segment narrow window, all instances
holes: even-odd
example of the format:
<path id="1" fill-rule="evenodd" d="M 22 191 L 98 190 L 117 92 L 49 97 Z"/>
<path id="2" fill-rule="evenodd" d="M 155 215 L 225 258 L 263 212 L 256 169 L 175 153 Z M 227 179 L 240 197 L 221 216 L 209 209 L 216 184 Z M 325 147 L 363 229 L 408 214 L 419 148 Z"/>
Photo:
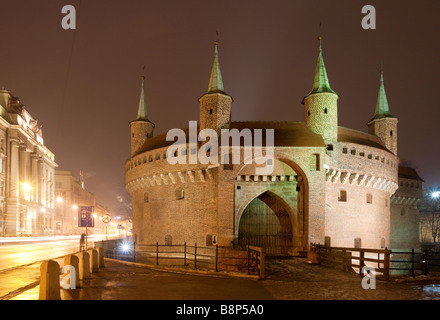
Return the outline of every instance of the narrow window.
<path id="1" fill-rule="evenodd" d="M 328 144 L 330 145 L 327 145 L 327 150 L 329 151 L 333 151 L 334 149 L 333 145 L 332 144 Z"/>
<path id="2" fill-rule="evenodd" d="M 320 171 L 320 155 L 318 154 L 312 154 L 310 158 L 310 170 L 313 171 Z"/>
<path id="3" fill-rule="evenodd" d="M 147 192 L 145 193 L 144 194 L 144 203 L 148 203 L 149 201 L 149 197 Z"/>
<path id="4" fill-rule="evenodd" d="M 342 151 L 345 155 L 346 154 L 348 153 L 348 149 L 347 148 L 343 148 Z"/>
<path id="5" fill-rule="evenodd" d="M 338 201 L 342 202 L 346 202 L 347 200 L 347 194 L 346 190 L 339 190 L 338 199 Z"/>
<path id="6" fill-rule="evenodd" d="M 175 197 L 176 195 L 176 200 L 180 200 L 184 199 L 185 195 L 184 189 L 177 189 L 176 192 Z"/>
<path id="7" fill-rule="evenodd" d="M 210 110 L 210 114 L 212 115 L 213 114 L 213 110 L 211 108 Z"/>
<path id="8" fill-rule="evenodd" d="M 373 200 L 373 197 L 371 193 L 367 193 L 366 198 L 366 202 L 370 204 L 372 204 Z"/>
<path id="9" fill-rule="evenodd" d="M 405 214 L 405 208 L 402 207 L 401 210 L 401 216 L 404 216 Z"/>
<path id="10" fill-rule="evenodd" d="M 393 136 L 393 131 L 390 131 L 390 136 Z"/>
<path id="11" fill-rule="evenodd" d="M 355 238 L 354 241 L 354 247 L 357 248 L 361 248 L 361 238 Z"/>
<path id="12" fill-rule="evenodd" d="M 224 155 L 223 166 L 224 170 L 233 170 L 232 158 L 232 154 L 226 154 Z"/>
<path id="13" fill-rule="evenodd" d="M 356 155 L 356 150 L 354 149 L 351 150 L 351 155 Z"/>
<path id="14" fill-rule="evenodd" d="M 324 110 L 325 115 L 326 114 L 328 113 L 328 109 L 326 107 Z"/>

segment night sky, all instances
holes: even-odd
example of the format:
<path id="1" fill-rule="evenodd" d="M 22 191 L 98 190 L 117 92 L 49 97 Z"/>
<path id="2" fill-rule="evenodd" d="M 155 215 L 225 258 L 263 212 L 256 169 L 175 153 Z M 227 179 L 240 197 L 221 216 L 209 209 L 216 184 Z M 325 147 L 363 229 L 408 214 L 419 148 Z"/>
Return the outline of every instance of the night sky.
<path id="1" fill-rule="evenodd" d="M 117 196 L 126 195 L 124 180 L 124 164 L 130 155 L 130 121 L 136 117 L 139 100 L 142 70 L 145 65 L 145 85 L 149 117 L 156 125 L 155 134 L 175 128 L 188 126 L 188 121 L 199 119 L 198 98 L 206 92 L 213 59 L 214 43 L 218 31 L 220 63 L 226 92 L 233 97 L 232 121 L 272 120 L 277 121 L 303 121 L 302 98 L 311 90 L 318 51 L 318 36 L 323 35 L 323 54 L 331 86 L 338 94 L 339 125 L 367 132 L 366 123 L 373 117 L 379 86 L 379 73 L 383 62 L 385 86 L 391 113 L 398 118 L 398 153 L 404 164 L 414 166 L 429 188 L 440 185 L 439 154 L 439 84 L 440 62 L 439 33 L 440 1 L 432 0 L 412 1 L 334 1 L 274 1 L 242 0 L 228 1 L 70 0 L 2 0 L 0 25 L 2 48 L 0 52 L 0 85 L 21 99 L 27 109 L 43 126 L 43 137 L 61 170 L 84 171 L 86 188 L 97 195 L 97 201 L 113 212 L 118 209 Z M 377 30 L 365 30 L 361 27 L 362 7 L 367 4 L 376 6 Z M 64 30 L 61 25 L 63 5 L 73 5 L 77 10 L 77 30 Z"/>

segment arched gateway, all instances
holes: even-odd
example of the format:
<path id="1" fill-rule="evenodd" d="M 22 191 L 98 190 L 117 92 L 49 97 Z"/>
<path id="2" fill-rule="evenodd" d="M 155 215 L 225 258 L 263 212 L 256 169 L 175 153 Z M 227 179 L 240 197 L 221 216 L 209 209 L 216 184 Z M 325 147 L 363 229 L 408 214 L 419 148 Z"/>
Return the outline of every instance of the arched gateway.
<path id="1" fill-rule="evenodd" d="M 298 175 L 292 168 L 291 165 L 276 159 L 274 170 L 270 176 L 260 176 L 254 175 L 254 168 L 248 166 L 243 168 L 237 177 L 235 184 L 235 242 L 239 247 L 244 248 L 249 245 L 264 247 L 268 256 L 296 255 L 305 249 L 305 239 L 304 222 L 305 218 L 304 201 L 306 193 L 306 185 L 302 175 Z"/>

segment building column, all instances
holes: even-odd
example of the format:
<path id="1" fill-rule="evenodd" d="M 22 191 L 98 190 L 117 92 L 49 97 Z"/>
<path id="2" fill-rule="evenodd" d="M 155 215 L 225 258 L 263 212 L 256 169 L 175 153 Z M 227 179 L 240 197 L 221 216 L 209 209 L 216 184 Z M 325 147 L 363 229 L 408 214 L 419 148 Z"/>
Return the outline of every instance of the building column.
<path id="1" fill-rule="evenodd" d="M 20 208 L 18 200 L 19 198 L 19 139 L 10 139 L 10 155 L 8 160 L 9 168 L 9 178 L 7 179 L 6 200 L 6 211 L 5 236 L 14 236 L 17 234 L 19 223 L 19 212 Z"/>

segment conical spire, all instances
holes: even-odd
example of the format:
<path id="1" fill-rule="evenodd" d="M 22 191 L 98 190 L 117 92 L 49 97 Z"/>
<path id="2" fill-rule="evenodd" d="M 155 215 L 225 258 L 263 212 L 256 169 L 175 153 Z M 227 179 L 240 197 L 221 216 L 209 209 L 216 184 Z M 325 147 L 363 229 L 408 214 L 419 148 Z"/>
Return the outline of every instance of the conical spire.
<path id="1" fill-rule="evenodd" d="M 318 37 L 319 43 L 319 54 L 317 64 L 316 66 L 314 79 L 312 91 L 307 95 L 310 95 L 315 93 L 319 93 L 326 92 L 337 94 L 331 89 L 329 82 L 322 54 L 322 49 L 321 44 L 322 36 Z"/>
<path id="2" fill-rule="evenodd" d="M 384 86 L 383 73 L 382 69 L 381 71 L 380 80 L 380 85 L 375 112 L 375 114 L 373 120 L 375 119 L 386 118 L 393 118 L 393 117 L 390 113 L 388 102 Z"/>
<path id="3" fill-rule="evenodd" d="M 218 56 L 218 41 L 215 41 L 215 52 L 213 65 L 212 69 L 209 83 L 208 92 L 206 93 L 224 93 L 224 88 L 222 78 L 219 61 Z"/>
<path id="4" fill-rule="evenodd" d="M 144 83 L 145 78 L 146 77 L 142 76 L 142 82 L 140 99 L 138 113 L 136 121 L 148 121 L 147 109 L 145 96 Z"/>

